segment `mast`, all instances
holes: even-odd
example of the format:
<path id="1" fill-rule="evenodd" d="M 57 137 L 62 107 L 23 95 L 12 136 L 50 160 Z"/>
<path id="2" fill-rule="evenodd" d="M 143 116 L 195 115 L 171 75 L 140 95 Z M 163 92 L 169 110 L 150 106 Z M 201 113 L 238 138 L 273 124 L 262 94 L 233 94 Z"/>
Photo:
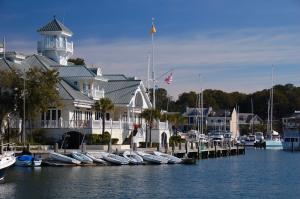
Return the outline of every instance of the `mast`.
<path id="1" fill-rule="evenodd" d="M 273 128 L 273 123 L 272 125 L 273 121 L 273 93 L 274 77 L 274 67 L 272 64 L 272 81 L 271 90 L 271 94 L 270 109 L 270 124 L 271 136 L 272 138 Z"/>
<path id="2" fill-rule="evenodd" d="M 150 53 L 147 58 L 148 58 L 147 73 L 147 93 L 149 93 L 149 89 L 150 87 L 149 83 L 150 79 Z"/>
<path id="3" fill-rule="evenodd" d="M 22 140 L 24 147 L 25 145 L 25 136 L 26 132 L 25 134 L 26 127 L 25 112 L 25 108 L 26 108 L 25 106 L 26 98 L 25 94 L 26 96 L 25 85 L 25 80 L 26 76 L 25 78 L 26 74 L 25 70 L 24 68 L 24 72 L 23 76 L 24 74 L 23 85 L 23 133 Z"/>
<path id="4" fill-rule="evenodd" d="M 251 131 L 252 129 L 252 135 L 254 135 L 254 118 L 253 120 L 254 114 L 253 101 L 251 97 L 251 106 L 252 120 L 252 124 L 251 129 L 252 127 Z"/>
<path id="5" fill-rule="evenodd" d="M 156 96 L 155 92 L 156 93 L 155 89 L 156 85 L 155 73 L 154 64 L 154 35 L 156 32 L 156 30 L 154 24 L 154 18 L 152 18 L 152 26 L 151 33 L 152 49 L 152 73 L 153 89 L 153 107 L 155 110 L 156 106 Z"/>
<path id="6" fill-rule="evenodd" d="M 204 109 L 203 108 L 203 90 L 201 87 L 201 133 L 202 135 L 204 130 L 203 125 L 203 120 L 204 122 L 203 113 Z"/>

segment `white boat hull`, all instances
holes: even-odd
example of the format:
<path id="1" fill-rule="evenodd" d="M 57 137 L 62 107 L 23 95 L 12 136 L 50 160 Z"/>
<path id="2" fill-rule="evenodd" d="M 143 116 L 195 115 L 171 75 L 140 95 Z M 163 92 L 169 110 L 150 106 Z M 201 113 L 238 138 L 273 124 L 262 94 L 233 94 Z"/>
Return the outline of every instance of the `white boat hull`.
<path id="1" fill-rule="evenodd" d="M 142 164 L 143 162 L 143 158 L 135 153 L 136 152 L 130 151 L 126 151 L 123 153 L 123 157 L 127 159 L 128 160 L 130 164 Z"/>
<path id="2" fill-rule="evenodd" d="M 92 159 L 93 161 L 94 162 L 100 164 L 107 164 L 105 163 L 107 162 L 102 159 L 100 158 L 103 156 L 100 156 L 95 153 L 86 153 L 85 155 Z"/>
<path id="3" fill-rule="evenodd" d="M 163 153 L 156 151 L 154 151 L 154 154 L 161 157 L 166 158 L 168 159 L 168 163 L 173 164 L 181 163 L 182 161 L 181 159 L 171 155 Z"/>
<path id="4" fill-rule="evenodd" d="M 50 152 L 49 155 L 50 158 L 54 160 L 66 163 L 73 164 L 80 164 L 81 162 L 73 158 L 57 153 L 53 152 Z"/>
<path id="5" fill-rule="evenodd" d="M 125 165 L 129 164 L 129 162 L 126 158 L 113 154 L 104 152 L 100 152 L 103 157 L 104 160 L 110 163 L 118 165 Z"/>
<path id="6" fill-rule="evenodd" d="M 72 152 L 71 154 L 73 158 L 81 162 L 86 164 L 90 164 L 93 163 L 93 160 L 89 157 L 82 153 L 76 152 Z"/>
<path id="7" fill-rule="evenodd" d="M 141 151 L 137 151 L 137 154 L 141 156 L 142 157 L 144 161 L 146 161 L 150 163 L 159 164 L 164 164 L 168 163 L 168 159 L 166 158 L 165 158 L 158 156 L 146 153 Z"/>
<path id="8" fill-rule="evenodd" d="M 283 149 L 282 141 L 280 140 L 268 140 L 264 141 L 266 142 L 266 149 L 270 149 L 281 150 Z"/>

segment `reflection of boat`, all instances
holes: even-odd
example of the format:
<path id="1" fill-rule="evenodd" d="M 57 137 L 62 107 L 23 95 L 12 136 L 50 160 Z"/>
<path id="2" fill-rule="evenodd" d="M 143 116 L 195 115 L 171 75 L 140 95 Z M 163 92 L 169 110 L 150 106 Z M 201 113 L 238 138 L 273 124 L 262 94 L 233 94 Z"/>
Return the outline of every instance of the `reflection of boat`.
<path id="1" fill-rule="evenodd" d="M 50 152 L 49 155 L 50 158 L 56 161 L 58 161 L 66 163 L 74 164 L 78 164 L 82 163 L 80 161 L 70 157 L 54 152 Z"/>
<path id="2" fill-rule="evenodd" d="M 105 162 L 102 158 L 103 156 L 98 153 L 86 153 L 85 155 L 93 160 L 93 162 L 94 162 L 98 164 L 106 164 L 106 160 Z"/>
<path id="3" fill-rule="evenodd" d="M 6 168 L 7 168 L 14 164 L 16 160 L 15 155 L 14 157 L 14 152 L 12 151 L 3 151 L 5 152 L 1 155 L 0 156 L 0 180 L 3 180 L 4 178 Z"/>
<path id="4" fill-rule="evenodd" d="M 146 161 L 150 163 L 157 164 L 164 164 L 168 163 L 168 159 L 163 157 L 150 154 L 140 151 L 136 151 L 138 152 L 136 153 L 142 157 L 144 161 Z"/>
<path id="5" fill-rule="evenodd" d="M 123 157 L 127 159 L 128 160 L 130 164 L 142 164 L 143 162 L 143 158 L 135 153 L 136 152 L 130 151 L 126 151 L 123 153 Z"/>
<path id="6" fill-rule="evenodd" d="M 93 162 L 93 160 L 89 157 L 82 153 L 78 152 L 72 152 L 71 154 L 73 158 L 78 160 L 83 163 L 88 164 L 94 163 Z"/>
<path id="7" fill-rule="evenodd" d="M 16 158 L 16 162 L 15 164 L 16 166 L 31 167 L 37 167 L 41 166 L 42 160 L 31 155 L 21 155 Z"/>
<path id="8" fill-rule="evenodd" d="M 153 152 L 153 153 L 158 156 L 163 157 L 168 159 L 168 163 L 174 164 L 179 163 L 183 162 L 182 161 L 181 159 L 171 155 L 163 153 L 156 151 Z"/>
<path id="9" fill-rule="evenodd" d="M 124 165 L 129 164 L 129 161 L 125 158 L 118 155 L 117 155 L 110 153 L 104 152 L 100 152 L 98 153 L 102 155 L 102 159 L 103 159 L 108 162 L 113 164 L 120 165 Z"/>

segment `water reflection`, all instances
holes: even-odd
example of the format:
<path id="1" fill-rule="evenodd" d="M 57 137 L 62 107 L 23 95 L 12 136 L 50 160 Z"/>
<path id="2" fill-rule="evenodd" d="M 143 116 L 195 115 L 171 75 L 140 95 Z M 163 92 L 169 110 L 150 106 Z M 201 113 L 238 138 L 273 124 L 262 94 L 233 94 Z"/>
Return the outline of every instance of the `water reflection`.
<path id="1" fill-rule="evenodd" d="M 206 160 L 200 160 L 197 166 L 179 165 L 158 165 L 138 166 L 68 167 L 61 167 L 25 168 L 15 167 L 8 170 L 5 184 L 0 185 L 0 198 L 18 199 L 35 198 L 62 198 L 66 199 L 87 198 L 224 198 L 225 195 L 231 198 L 257 198 L 259 192 L 259 197 L 264 198 L 297 198 L 300 194 L 299 188 L 300 183 L 298 179 L 300 175 L 300 170 L 297 168 L 300 163 L 299 153 L 289 154 L 283 152 L 257 151 L 247 151 L 246 156 L 235 156 L 228 158 L 222 158 Z"/>

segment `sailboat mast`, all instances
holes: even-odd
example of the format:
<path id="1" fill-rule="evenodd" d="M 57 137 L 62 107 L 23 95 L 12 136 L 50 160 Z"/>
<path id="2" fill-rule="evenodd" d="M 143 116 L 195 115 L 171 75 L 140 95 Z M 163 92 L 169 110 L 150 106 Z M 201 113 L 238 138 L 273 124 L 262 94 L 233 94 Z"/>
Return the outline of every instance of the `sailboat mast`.
<path id="1" fill-rule="evenodd" d="M 252 136 L 254 133 L 254 111 L 253 108 L 254 110 L 253 105 L 253 101 L 251 97 L 251 106 L 252 120 Z"/>
<path id="2" fill-rule="evenodd" d="M 274 79 L 274 67 L 272 64 L 272 80 L 271 91 L 271 95 L 270 110 L 270 128 L 272 134 L 273 132 L 273 123 L 272 125 L 273 121 L 273 95 Z"/>

